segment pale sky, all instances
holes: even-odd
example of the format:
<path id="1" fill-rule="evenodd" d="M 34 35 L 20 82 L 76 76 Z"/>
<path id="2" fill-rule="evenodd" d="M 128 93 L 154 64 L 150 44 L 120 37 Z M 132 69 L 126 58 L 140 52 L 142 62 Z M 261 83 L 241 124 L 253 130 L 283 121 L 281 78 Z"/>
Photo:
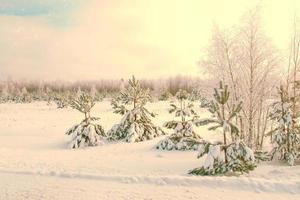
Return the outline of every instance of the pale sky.
<path id="1" fill-rule="evenodd" d="M 237 24 L 244 12 L 258 4 L 261 5 L 264 29 L 266 33 L 273 41 L 276 46 L 282 50 L 287 48 L 294 13 L 300 9 L 300 1 L 293 0 L 160 0 L 0 0 L 0 78 L 5 79 L 9 77 L 16 79 L 78 80 L 128 77 L 133 74 L 140 78 L 156 78 L 173 76 L 179 74 L 184 75 L 201 76 L 202 72 L 197 64 L 203 53 L 203 49 L 209 43 L 213 24 L 215 23 L 224 28 Z"/>

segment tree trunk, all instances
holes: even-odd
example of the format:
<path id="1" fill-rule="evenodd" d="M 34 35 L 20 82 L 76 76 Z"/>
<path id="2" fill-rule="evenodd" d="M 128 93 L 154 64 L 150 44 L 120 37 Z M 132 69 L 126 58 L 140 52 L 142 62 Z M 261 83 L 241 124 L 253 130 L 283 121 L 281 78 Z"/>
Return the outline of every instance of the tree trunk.
<path id="1" fill-rule="evenodd" d="M 227 157 L 227 143 L 226 136 L 226 132 L 223 126 L 223 133 L 224 147 L 225 162 L 226 163 L 228 162 Z M 222 112 L 223 124 L 224 126 L 225 120 L 225 111 L 224 104 L 222 104 Z"/>
<path id="2" fill-rule="evenodd" d="M 262 149 L 264 141 L 264 139 L 268 123 L 269 108 L 268 110 L 267 108 L 267 111 L 264 117 L 264 126 L 262 132 L 260 144 L 259 148 Z"/>
<path id="3" fill-rule="evenodd" d="M 253 58 L 252 54 L 253 48 L 253 38 L 252 31 L 251 29 L 250 47 L 250 71 L 249 96 L 249 130 L 248 128 L 249 133 L 248 140 L 248 144 L 252 149 L 253 145 L 253 122 L 254 115 L 253 117 L 254 108 L 253 110 L 254 104 L 253 100 L 254 86 L 254 71 Z"/>

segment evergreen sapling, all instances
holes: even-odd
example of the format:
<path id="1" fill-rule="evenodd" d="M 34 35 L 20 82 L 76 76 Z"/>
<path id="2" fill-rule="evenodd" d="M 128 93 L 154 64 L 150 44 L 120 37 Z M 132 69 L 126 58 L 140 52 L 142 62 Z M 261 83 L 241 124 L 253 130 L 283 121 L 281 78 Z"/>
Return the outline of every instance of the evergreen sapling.
<path id="1" fill-rule="evenodd" d="M 92 97 L 84 93 L 81 93 L 81 94 L 70 102 L 70 105 L 72 108 L 77 110 L 84 114 L 84 120 L 80 123 L 76 125 L 75 125 L 66 132 L 67 135 L 71 135 L 72 136 L 72 140 L 70 144 L 71 149 L 72 148 L 80 148 L 88 146 L 95 146 L 103 143 L 103 139 L 107 136 L 106 135 L 103 128 L 99 124 L 93 123 L 98 120 L 99 120 L 99 118 L 91 117 L 90 114 L 92 108 L 94 107 L 95 103 Z"/>
<path id="2" fill-rule="evenodd" d="M 276 123 L 277 127 L 273 130 L 268 133 L 268 135 L 273 135 L 271 143 L 275 146 L 270 153 L 271 155 L 271 159 L 277 159 L 286 161 L 290 165 L 294 165 L 296 159 L 298 159 L 300 155 L 300 146 L 299 127 L 295 125 L 297 125 L 296 119 L 293 118 L 291 109 L 293 105 L 289 99 L 287 91 L 281 86 L 279 90 L 280 97 L 280 101 L 273 104 L 273 109 L 269 117 Z M 293 120 L 294 120 L 294 127 L 293 124 Z"/>
<path id="3" fill-rule="evenodd" d="M 114 141 L 120 140 L 124 140 L 127 142 L 139 142 L 152 139 L 165 134 L 163 130 L 159 127 L 155 126 L 151 121 L 151 117 L 155 117 L 155 114 L 148 111 L 145 107 L 146 103 L 150 101 L 151 97 L 149 91 L 142 88 L 139 81 L 133 76 L 129 81 L 129 85 L 120 93 L 120 95 L 113 99 L 111 103 L 113 109 L 115 113 L 123 115 L 120 123 L 113 126 L 108 132 L 108 139 Z"/>
<path id="4" fill-rule="evenodd" d="M 103 96 L 100 95 L 96 87 L 94 86 L 96 85 L 93 85 L 90 90 L 90 96 L 95 100 L 93 101 L 99 102 L 103 100 Z"/>
<path id="5" fill-rule="evenodd" d="M 168 113 L 174 113 L 176 118 L 177 117 L 181 119 L 177 120 L 173 120 L 165 123 L 164 126 L 169 129 L 173 129 L 174 133 L 169 136 L 165 139 L 159 142 L 156 148 L 164 150 L 197 150 L 199 144 L 204 143 L 200 136 L 196 133 L 193 128 L 198 118 L 197 113 L 195 112 L 193 103 L 189 99 L 189 94 L 184 90 L 179 90 L 176 95 L 177 104 L 173 103 L 170 104 L 171 108 Z"/>
<path id="6" fill-rule="evenodd" d="M 168 89 L 164 87 L 164 88 L 161 89 L 160 92 L 158 100 L 161 101 L 166 101 L 170 99 L 171 97 L 172 99 L 172 95 L 168 90 Z"/>
<path id="7" fill-rule="evenodd" d="M 70 96 L 69 92 L 65 92 L 65 93 L 56 94 L 54 97 L 54 99 L 53 99 L 58 109 L 68 108 L 67 107 L 69 106 L 70 102 Z M 49 100 L 50 102 L 50 99 Z"/>
<path id="8" fill-rule="evenodd" d="M 189 172 L 190 174 L 199 175 L 208 175 L 225 174 L 230 172 L 235 173 L 248 173 L 256 167 L 255 163 L 255 159 L 253 151 L 242 141 L 237 140 L 233 142 L 229 142 L 227 137 L 227 133 L 238 136 L 239 130 L 236 125 L 232 122 L 234 117 L 238 115 L 242 107 L 242 101 L 237 106 L 233 105 L 230 110 L 226 110 L 226 106 L 230 95 L 229 94 L 228 87 L 226 84 L 224 87 L 221 81 L 219 88 L 214 90 L 214 100 L 210 101 L 209 111 L 212 115 L 212 118 L 208 119 L 199 120 L 197 125 L 204 125 L 213 124 L 213 126 L 209 127 L 209 130 L 213 131 L 218 129 L 222 129 L 223 138 L 223 142 L 211 143 L 207 142 L 199 147 L 199 151 L 198 158 L 202 157 L 206 155 L 205 161 L 203 165 L 199 168 L 194 169 Z"/>
<path id="9" fill-rule="evenodd" d="M 189 100 L 194 102 L 197 101 L 201 101 L 202 98 L 201 91 L 200 89 L 193 89 L 190 94 L 189 96 Z"/>

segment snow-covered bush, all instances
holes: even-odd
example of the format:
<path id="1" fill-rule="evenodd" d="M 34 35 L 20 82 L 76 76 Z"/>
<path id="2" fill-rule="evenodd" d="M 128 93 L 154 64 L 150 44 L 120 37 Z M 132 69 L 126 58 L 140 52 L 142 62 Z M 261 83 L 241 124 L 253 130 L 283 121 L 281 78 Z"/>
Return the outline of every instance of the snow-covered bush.
<path id="1" fill-rule="evenodd" d="M 170 99 L 172 96 L 172 94 L 167 90 L 165 90 L 161 92 L 159 97 L 158 100 L 162 101 L 166 101 Z"/>
<path id="2" fill-rule="evenodd" d="M 33 98 L 31 94 L 27 91 L 26 87 L 23 87 L 20 91 L 17 87 L 12 93 L 7 95 L 5 99 L 6 102 L 21 103 L 28 103 L 32 102 Z"/>
<path id="3" fill-rule="evenodd" d="M 263 161 L 270 161 L 271 159 L 270 153 L 267 151 L 256 149 L 254 152 L 254 156 L 257 163 L 261 162 L 261 161 L 265 162 Z"/>
<path id="4" fill-rule="evenodd" d="M 200 102 L 200 107 L 203 108 L 209 108 L 210 107 L 210 103 L 211 103 L 207 98 L 203 97 L 201 97 Z"/>
<path id="5" fill-rule="evenodd" d="M 29 94 L 26 88 L 27 87 L 23 87 L 19 96 L 19 102 L 22 103 L 28 103 L 32 102 L 32 97 L 30 93 Z"/>
<path id="6" fill-rule="evenodd" d="M 201 90 L 199 89 L 194 89 L 190 92 L 189 96 L 189 100 L 192 101 L 200 101 L 202 97 L 201 92 Z"/>
<path id="7" fill-rule="evenodd" d="M 99 102 L 103 100 L 104 96 L 105 95 L 101 95 L 98 91 L 97 88 L 93 85 L 90 90 L 90 96 L 95 100 L 93 101 Z"/>
<path id="8" fill-rule="evenodd" d="M 244 142 L 239 142 L 237 141 L 225 146 L 221 143 L 214 144 L 208 143 L 204 144 L 199 147 L 199 151 L 198 158 L 200 158 L 207 154 L 203 165 L 199 168 L 194 169 L 189 172 L 189 174 L 200 175 L 213 175 L 224 174 L 232 172 L 237 173 L 248 173 L 256 168 L 255 162 L 255 158 L 253 152 Z"/>
<path id="9" fill-rule="evenodd" d="M 62 94 L 58 94 L 54 96 L 53 100 L 55 103 L 58 109 L 60 109 L 68 107 L 70 103 L 70 98 L 68 93 L 64 94 L 63 92 Z"/>
<path id="10" fill-rule="evenodd" d="M 300 155 L 300 142 L 299 129 L 299 125 L 297 125 L 297 120 L 298 119 L 293 119 L 291 111 L 292 104 L 291 104 L 286 91 L 281 87 L 279 91 L 280 97 L 280 101 L 273 104 L 273 108 L 270 114 L 271 119 L 276 122 L 276 128 L 267 134 L 269 135 L 273 134 L 271 143 L 275 146 L 270 153 L 271 155 L 271 159 L 275 159 L 284 160 L 290 165 L 294 165 L 296 159 L 298 159 Z M 292 122 L 294 120 L 294 127 Z"/>
<path id="11" fill-rule="evenodd" d="M 0 98 L 0 103 L 4 103 L 9 102 L 10 98 L 11 95 L 10 95 L 8 86 L 7 85 L 3 85 L 5 86 L 1 89 Z"/>
<path id="12" fill-rule="evenodd" d="M 197 114 L 194 109 L 194 105 L 189 100 L 189 94 L 183 90 L 179 90 L 176 95 L 177 104 L 171 102 L 169 113 L 175 113 L 175 117 L 179 117 L 181 120 L 173 120 L 165 123 L 163 126 L 169 129 L 173 129 L 175 132 L 163 140 L 159 142 L 159 143 L 156 147 L 157 149 L 170 150 L 198 150 L 198 145 L 202 143 L 203 141 L 199 135 L 195 133 L 193 128 L 198 118 Z"/>
<path id="13" fill-rule="evenodd" d="M 236 106 L 232 106 L 230 110 L 225 111 L 225 107 L 229 99 L 229 93 L 227 85 L 223 86 L 221 81 L 219 88 L 214 90 L 214 100 L 211 101 L 209 105 L 209 111 L 212 115 L 212 118 L 208 119 L 198 120 L 197 125 L 204 125 L 213 124 L 213 126 L 209 127 L 209 130 L 214 130 L 221 129 L 223 134 L 223 142 L 216 144 L 207 143 L 199 147 L 199 157 L 207 155 L 205 160 L 204 165 L 189 172 L 190 174 L 201 175 L 205 175 L 224 174 L 229 172 L 240 173 L 247 173 L 255 168 L 255 159 L 253 151 L 243 142 L 238 140 L 233 141 L 229 142 L 227 138 L 228 133 L 238 136 L 239 130 L 236 125 L 232 122 L 234 117 L 237 116 L 241 109 L 242 101 Z"/>
<path id="14" fill-rule="evenodd" d="M 151 97 L 149 91 L 142 88 L 139 82 L 133 77 L 129 80 L 129 84 L 120 95 L 113 99 L 111 103 L 115 113 L 123 115 L 123 117 L 120 123 L 115 125 L 109 130 L 107 134 L 109 139 L 114 141 L 119 140 L 124 140 L 127 142 L 138 142 L 152 139 L 165 134 L 163 130 L 159 127 L 155 126 L 151 121 L 150 117 L 155 117 L 155 114 L 148 111 L 145 107 L 146 103 L 151 100 Z"/>
<path id="15" fill-rule="evenodd" d="M 71 135 L 72 136 L 72 140 L 70 144 L 71 149 L 72 148 L 79 148 L 89 146 L 95 146 L 101 144 L 106 136 L 103 128 L 99 124 L 93 123 L 97 120 L 99 120 L 99 118 L 91 117 L 90 114 L 91 109 L 92 109 L 95 104 L 92 97 L 84 93 L 82 93 L 75 99 L 74 99 L 70 102 L 70 106 L 84 114 L 85 118 L 82 122 L 70 128 L 66 133 L 67 135 Z"/>

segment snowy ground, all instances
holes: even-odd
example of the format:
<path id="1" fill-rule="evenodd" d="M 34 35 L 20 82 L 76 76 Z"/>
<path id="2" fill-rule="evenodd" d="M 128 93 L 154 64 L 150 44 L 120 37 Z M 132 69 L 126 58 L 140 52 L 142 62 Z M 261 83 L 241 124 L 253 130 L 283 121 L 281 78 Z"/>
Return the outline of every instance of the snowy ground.
<path id="1" fill-rule="evenodd" d="M 239 177 L 195 177 L 187 175 L 188 170 L 200 165 L 202 161 L 196 159 L 197 152 L 166 152 L 158 151 L 153 148 L 161 138 L 146 142 L 134 144 L 121 143 L 109 144 L 102 146 L 76 150 L 71 150 L 66 147 L 71 138 L 63 133 L 76 122 L 81 122 L 82 115 L 76 111 L 69 109 L 58 110 L 53 106 L 47 106 L 45 102 L 28 104 L 0 104 L 0 200 L 13 199 L 103 199 L 212 199 L 300 199 L 300 166 L 290 167 L 273 163 L 263 163 L 253 173 Z M 106 130 L 120 120 L 120 116 L 112 113 L 109 101 L 105 101 L 96 105 L 93 114 L 101 118 L 101 123 Z M 167 113 L 168 102 L 157 102 L 149 105 L 149 109 L 159 114 L 155 120 L 159 125 L 173 117 Z M 206 131 L 205 127 L 197 129 L 204 138 L 214 140 L 218 138 L 218 134 Z M 202 118 L 208 114 L 201 113 Z"/>

